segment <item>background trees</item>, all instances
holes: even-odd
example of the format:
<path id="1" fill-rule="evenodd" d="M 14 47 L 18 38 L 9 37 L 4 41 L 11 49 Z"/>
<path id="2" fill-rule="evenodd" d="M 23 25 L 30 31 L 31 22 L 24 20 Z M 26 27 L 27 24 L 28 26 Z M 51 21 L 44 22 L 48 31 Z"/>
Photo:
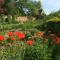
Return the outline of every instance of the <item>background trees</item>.
<path id="1" fill-rule="evenodd" d="M 31 16 L 38 18 L 42 17 L 43 13 L 42 15 L 43 8 L 42 10 L 41 2 L 39 1 L 25 0 L 1 0 L 0 2 L 0 6 L 1 14 L 4 14 L 8 16 L 7 20 L 14 21 L 16 18 L 16 16 L 26 16 L 33 17 Z M 12 15 L 12 19 L 11 17 Z"/>
<path id="2" fill-rule="evenodd" d="M 4 7 L 5 3 L 5 0 L 0 0 L 0 14 L 4 14 L 2 13 L 6 12 L 6 8 Z"/>
<path id="3" fill-rule="evenodd" d="M 41 2 L 39 0 L 38 2 L 29 0 L 1 0 L 0 3 L 0 7 L 4 6 L 3 7 L 8 11 L 5 11 L 6 14 L 11 14 L 12 15 L 16 14 L 23 15 L 30 15 L 34 16 L 39 14 L 39 12 L 38 12 L 42 7 L 41 6 Z"/>

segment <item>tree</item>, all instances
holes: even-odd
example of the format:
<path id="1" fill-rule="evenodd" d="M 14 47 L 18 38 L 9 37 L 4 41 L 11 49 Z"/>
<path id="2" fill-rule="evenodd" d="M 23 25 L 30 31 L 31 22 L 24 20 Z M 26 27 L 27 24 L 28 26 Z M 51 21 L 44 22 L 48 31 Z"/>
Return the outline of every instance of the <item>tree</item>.
<path id="1" fill-rule="evenodd" d="M 41 2 L 39 0 L 38 2 L 29 0 L 5 0 L 4 7 L 7 9 L 7 12 L 5 13 L 13 15 L 19 13 L 22 15 L 24 15 L 29 14 L 33 16 L 38 14 L 38 10 L 43 7 L 41 7 Z M 1 6 L 3 4 L 2 2 Z M 3 1 L 4 1 L 4 0 L 3 0 Z"/>
<path id="2" fill-rule="evenodd" d="M 16 1 L 14 0 L 7 0 L 5 1 L 5 5 L 7 12 L 6 13 L 8 17 L 8 20 L 10 19 L 9 18 L 12 20 L 10 20 L 12 22 L 15 22 L 13 21 L 17 18 L 16 17 L 18 10 L 16 6 Z M 11 17 L 12 15 L 12 19 L 11 18 L 9 17 Z"/>
<path id="3" fill-rule="evenodd" d="M 35 2 L 37 1 L 29 1 L 27 4 L 28 13 L 28 17 L 29 15 L 32 16 L 36 17 L 36 19 L 42 19 L 45 15 L 45 14 L 42 8 L 41 3 L 40 1 Z"/>
<path id="4" fill-rule="evenodd" d="M 47 15 L 46 19 L 50 19 L 55 17 L 60 18 L 60 10 L 56 11 L 58 12 L 52 12 L 48 15 Z"/>
<path id="5" fill-rule="evenodd" d="M 5 0 L 0 0 L 0 14 L 4 14 L 6 12 L 6 8 L 4 7 L 5 3 Z"/>
<path id="6" fill-rule="evenodd" d="M 9 15 L 13 16 L 12 17 L 12 20 L 14 20 L 17 14 L 18 15 L 23 15 L 32 16 L 36 16 L 40 14 L 41 16 L 41 12 L 38 11 L 42 8 L 41 6 L 41 2 L 39 0 L 38 2 L 29 0 L 5 0 L 5 3 L 0 5 L 4 5 L 5 10 L 6 8 L 5 14 L 6 12 L 6 16 L 7 14 L 9 18 L 10 16 Z"/>
<path id="7" fill-rule="evenodd" d="M 19 3 L 20 13 L 22 13 L 24 15 L 34 16 L 39 14 L 39 12 L 38 11 L 42 8 L 41 3 L 40 1 L 36 2 L 37 1 L 25 0 L 19 0 L 18 3 Z"/>
<path id="8" fill-rule="evenodd" d="M 38 11 L 41 7 L 41 3 L 40 2 L 36 2 L 30 1 L 31 2 L 27 3 L 28 11 L 29 9 L 28 13 L 29 13 L 33 16 L 38 15 Z"/>

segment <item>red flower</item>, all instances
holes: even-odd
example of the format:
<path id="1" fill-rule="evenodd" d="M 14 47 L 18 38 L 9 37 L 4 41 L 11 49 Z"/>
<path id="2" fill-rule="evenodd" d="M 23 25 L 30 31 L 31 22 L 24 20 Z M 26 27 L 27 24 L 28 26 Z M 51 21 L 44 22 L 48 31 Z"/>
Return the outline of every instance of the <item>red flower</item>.
<path id="1" fill-rule="evenodd" d="M 20 40 L 21 38 L 21 40 L 25 38 L 25 34 L 24 34 L 20 32 L 16 32 L 16 36 L 20 37 L 19 38 Z"/>
<path id="2" fill-rule="evenodd" d="M 13 36 L 14 35 L 13 32 L 8 32 L 8 36 Z"/>
<path id="3" fill-rule="evenodd" d="M 21 39 L 21 40 L 25 38 L 25 34 L 21 33 L 20 35 L 19 33 L 19 39 Z"/>
<path id="4" fill-rule="evenodd" d="M 3 41 L 4 40 L 4 36 L 0 36 L 0 41 Z"/>
<path id="5" fill-rule="evenodd" d="M 56 40 L 60 40 L 60 37 L 57 37 Z"/>
<path id="6" fill-rule="evenodd" d="M 56 44 L 60 44 L 60 41 L 56 41 Z"/>
<path id="7" fill-rule="evenodd" d="M 16 32 L 16 36 L 19 36 L 20 34 L 20 32 Z"/>
<path id="8" fill-rule="evenodd" d="M 56 38 L 56 44 L 60 44 L 60 38 L 58 38 L 60 37 Z"/>
<path id="9" fill-rule="evenodd" d="M 13 38 L 10 39 L 13 41 L 15 41 L 17 39 L 13 37 Z"/>
<path id="10" fill-rule="evenodd" d="M 27 41 L 28 46 L 29 45 L 32 45 L 33 41 L 31 40 Z"/>

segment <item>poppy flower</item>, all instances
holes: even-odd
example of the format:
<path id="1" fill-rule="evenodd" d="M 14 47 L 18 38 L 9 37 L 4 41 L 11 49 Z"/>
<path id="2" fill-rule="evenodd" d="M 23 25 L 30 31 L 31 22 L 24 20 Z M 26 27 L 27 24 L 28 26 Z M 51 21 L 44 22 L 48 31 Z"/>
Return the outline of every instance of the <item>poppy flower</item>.
<path id="1" fill-rule="evenodd" d="M 56 40 L 60 40 L 60 37 L 57 37 Z"/>
<path id="2" fill-rule="evenodd" d="M 28 45 L 32 45 L 33 43 L 33 41 L 32 40 L 28 40 L 27 43 Z"/>
<path id="3" fill-rule="evenodd" d="M 16 32 L 16 36 L 18 36 L 20 40 L 21 40 L 25 38 L 25 34 L 24 34 L 20 32 Z"/>
<path id="4" fill-rule="evenodd" d="M 13 41 L 15 41 L 17 39 L 13 37 L 13 38 L 10 39 Z"/>
<path id="5" fill-rule="evenodd" d="M 56 44 L 60 44 L 60 41 L 56 41 Z"/>
<path id="6" fill-rule="evenodd" d="M 4 40 L 4 36 L 0 36 L 0 41 L 3 41 Z"/>
<path id="7" fill-rule="evenodd" d="M 14 35 L 13 32 L 8 32 L 8 36 L 13 36 Z"/>
<path id="8" fill-rule="evenodd" d="M 20 32 L 16 32 L 16 36 L 19 36 L 20 34 Z"/>
<path id="9" fill-rule="evenodd" d="M 25 38 L 25 34 L 21 33 L 21 35 L 20 33 L 18 37 L 20 38 L 18 39 L 22 39 L 21 40 Z"/>
<path id="10" fill-rule="evenodd" d="M 58 38 L 60 37 L 56 38 L 56 44 L 60 44 L 60 38 Z"/>

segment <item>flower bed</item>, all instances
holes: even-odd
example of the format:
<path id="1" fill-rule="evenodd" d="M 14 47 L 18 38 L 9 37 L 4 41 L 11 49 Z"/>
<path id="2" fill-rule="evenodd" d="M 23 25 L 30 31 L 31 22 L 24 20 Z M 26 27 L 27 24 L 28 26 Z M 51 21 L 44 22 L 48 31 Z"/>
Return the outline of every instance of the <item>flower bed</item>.
<path id="1" fill-rule="evenodd" d="M 59 48 L 60 42 L 60 38 L 58 37 L 56 36 L 58 35 L 53 34 L 49 34 L 47 37 L 43 31 L 32 32 L 34 33 L 32 35 L 31 31 L 24 31 L 26 32 L 19 31 L 13 32 L 9 31 L 11 32 L 4 33 L 4 36 L 1 32 L 0 35 L 0 59 L 5 60 L 3 59 L 9 60 L 7 59 L 12 60 L 17 60 L 15 59 L 22 60 L 50 60 L 51 58 L 51 60 L 56 58 L 57 60 L 59 56 L 59 50 L 60 52 Z M 51 32 L 50 30 L 49 33 Z M 57 53 L 54 53 L 55 52 Z"/>

